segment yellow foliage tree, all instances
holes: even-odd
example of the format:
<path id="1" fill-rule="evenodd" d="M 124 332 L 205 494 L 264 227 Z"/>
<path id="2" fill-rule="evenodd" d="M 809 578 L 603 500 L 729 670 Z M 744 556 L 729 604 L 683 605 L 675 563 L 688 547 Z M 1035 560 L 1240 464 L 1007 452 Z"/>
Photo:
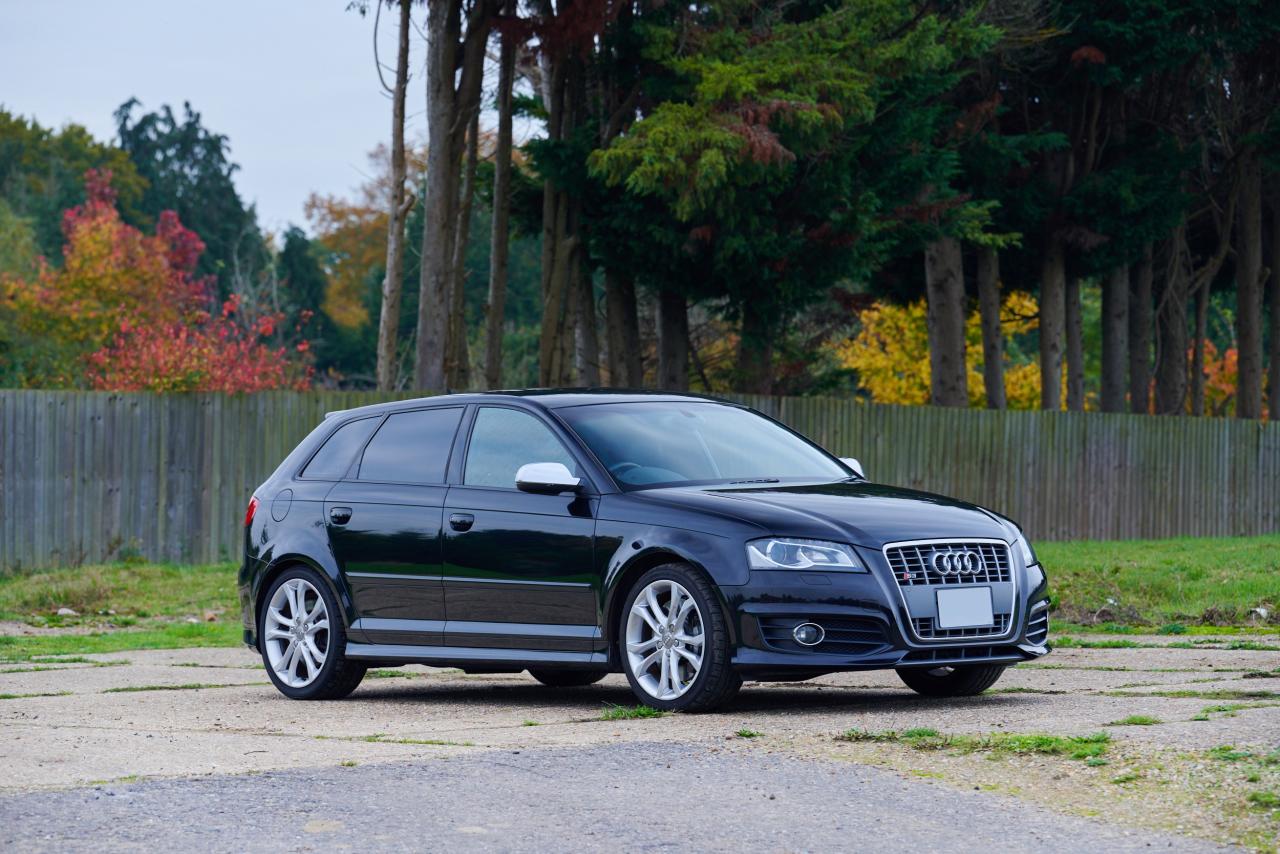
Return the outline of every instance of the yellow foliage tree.
<path id="1" fill-rule="evenodd" d="M 368 277 L 373 269 L 382 269 L 385 263 L 388 217 L 386 207 L 390 189 L 390 153 L 386 145 L 380 145 L 369 154 L 370 177 L 356 189 L 355 199 L 313 194 L 305 202 L 305 212 L 317 240 L 330 252 L 325 264 L 328 280 L 322 310 L 337 325 L 346 329 L 358 328 L 371 321 L 364 300 Z M 407 183 L 411 192 L 420 185 L 425 169 L 425 149 L 410 147 L 407 151 Z M 414 236 L 407 237 L 412 245 Z"/>
<path id="2" fill-rule="evenodd" d="M 861 329 L 857 336 L 836 345 L 837 360 L 844 367 L 857 372 L 860 385 L 875 402 L 908 405 L 924 405 L 930 401 L 930 378 L 926 302 L 921 300 L 905 306 L 879 302 L 860 315 Z M 1038 363 L 1006 364 L 1004 378 L 1009 408 L 1030 409 L 1039 406 L 1040 378 Z M 1033 331 L 1038 327 L 1038 304 L 1033 296 L 1020 292 L 1012 292 L 1006 296 L 1001 309 L 1001 323 L 1006 339 Z M 981 328 L 979 315 L 975 310 L 966 322 L 968 386 L 970 405 L 980 407 L 986 404 L 981 372 L 982 364 Z"/>

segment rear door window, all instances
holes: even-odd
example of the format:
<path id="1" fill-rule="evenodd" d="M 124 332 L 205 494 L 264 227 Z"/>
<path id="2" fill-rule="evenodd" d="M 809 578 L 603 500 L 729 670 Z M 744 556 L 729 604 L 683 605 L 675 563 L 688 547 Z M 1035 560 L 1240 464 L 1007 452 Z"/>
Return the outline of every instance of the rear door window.
<path id="1" fill-rule="evenodd" d="M 357 477 L 363 480 L 431 484 L 444 484 L 452 444 L 463 411 L 461 407 L 448 407 L 395 413 L 389 416 L 365 449 Z"/>
<path id="2" fill-rule="evenodd" d="M 304 477 L 325 480 L 337 480 L 344 477 L 354 457 L 377 425 L 380 418 L 370 417 L 349 422 L 338 428 L 325 442 L 308 463 L 302 473 Z"/>

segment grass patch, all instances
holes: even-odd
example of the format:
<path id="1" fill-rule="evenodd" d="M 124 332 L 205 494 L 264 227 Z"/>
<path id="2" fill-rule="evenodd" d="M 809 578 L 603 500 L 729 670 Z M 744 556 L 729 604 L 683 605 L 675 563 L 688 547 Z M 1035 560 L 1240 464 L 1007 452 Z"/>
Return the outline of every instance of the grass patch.
<path id="1" fill-rule="evenodd" d="M 538 726 L 541 724 L 537 721 L 531 720 L 524 720 L 521 725 L 525 727 L 531 727 Z"/>
<path id="2" fill-rule="evenodd" d="M 735 733 L 738 738 L 751 739 L 760 737 L 764 735 L 762 732 L 744 728 L 739 730 Z"/>
<path id="3" fill-rule="evenodd" d="M 236 569 L 232 564 L 194 565 L 121 563 L 0 575 L 0 619 L 23 621 L 34 626 L 81 629 L 79 633 L 0 637 L 0 659 L 15 662 L 57 655 L 79 655 L 140 649 L 238 646 L 242 639 L 236 585 Z M 79 612 L 77 617 L 59 617 L 54 613 L 61 607 Z"/>
<path id="4" fill-rule="evenodd" d="M 61 692 L 37 693 L 0 693 L 0 700 L 9 700 L 48 697 L 68 696 L 73 692 L 63 691 Z"/>
<path id="5" fill-rule="evenodd" d="M 1276 575 L 1280 567 L 1280 534 L 1256 537 L 1194 538 L 1136 541 L 1045 542 L 1037 544 L 1037 552 L 1048 570 L 1058 618 L 1087 624 L 1106 623 L 1157 626 L 1248 623 L 1252 609 L 1269 605 L 1270 614 L 1276 614 Z"/>
<path id="6" fill-rule="evenodd" d="M 1251 758 L 1255 755 L 1251 751 L 1238 749 L 1231 745 L 1223 745 L 1210 749 L 1207 753 L 1210 758 L 1221 761 L 1235 762 Z"/>
<path id="7" fill-rule="evenodd" d="M 867 741 L 901 743 L 919 750 L 954 750 L 961 753 L 1022 754 L 1057 755 L 1086 760 L 1105 755 L 1110 742 L 1109 734 L 1101 732 L 1085 736 L 1061 736 L 1045 734 L 992 733 L 983 736 L 942 734 L 931 728 L 915 728 L 900 732 L 893 731 L 873 732 L 853 728 L 837 736 L 835 740 L 852 742 Z"/>
<path id="8" fill-rule="evenodd" d="M 1164 722 L 1158 718 L 1147 715 L 1131 715 L 1122 719 L 1108 723 L 1107 726 L 1148 726 L 1160 724 Z"/>
<path id="9" fill-rule="evenodd" d="M 667 712 L 644 705 L 639 705 L 631 707 L 613 705 L 609 707 L 602 714 L 599 720 L 612 721 L 638 719 L 659 718 L 665 716 Z"/>
<path id="10" fill-rule="evenodd" d="M 1159 645 L 1141 643 L 1136 641 L 1125 639 L 1104 639 L 1098 640 L 1082 639 L 1071 636 L 1062 636 L 1053 639 L 1052 643 L 1055 648 L 1117 649 L 1123 649 L 1140 648 Z"/>
<path id="11" fill-rule="evenodd" d="M 1189 689 L 1171 689 L 1162 691 L 1142 692 L 1123 691 L 1115 690 L 1103 692 L 1106 696 L 1125 697 L 1154 697 L 1184 699 L 1228 700 L 1259 700 L 1280 699 L 1280 692 L 1261 690 L 1247 690 L 1227 689 L 1209 690 L 1205 691 Z"/>
<path id="12" fill-rule="evenodd" d="M 1138 773 L 1133 771 L 1123 773 L 1111 779 L 1111 783 L 1119 785 L 1138 780 L 1142 776 Z"/>
<path id="13" fill-rule="evenodd" d="M 236 588 L 236 568 L 231 564 L 192 566 L 161 564 L 116 563 L 103 565 L 18 573 L 0 576 L 0 618 L 34 621 L 40 624 L 120 623 L 125 618 L 178 617 L 195 616 L 202 619 L 205 612 L 211 611 L 235 619 L 239 611 Z M 78 612 L 80 617 L 55 619 L 58 608 L 69 608 Z"/>
<path id="14" fill-rule="evenodd" d="M 1280 793 L 1269 791 L 1257 791 L 1250 793 L 1247 797 L 1247 801 L 1256 807 L 1266 809 L 1280 808 Z"/>
<path id="15" fill-rule="evenodd" d="M 7 674 L 77 669 L 83 668 L 69 668 L 64 665 L 82 663 L 94 668 L 121 666 L 128 665 L 130 661 L 124 660 L 98 661 L 85 658 L 69 658 L 71 659 L 47 660 L 38 660 L 30 666 L 0 669 L 0 674 Z"/>
<path id="16" fill-rule="evenodd" d="M 366 677 L 378 679 L 399 678 L 412 678 L 417 674 L 393 668 L 380 668 L 378 669 L 372 669 L 366 672 Z"/>
<path id="17" fill-rule="evenodd" d="M 339 763 L 340 767 L 356 767 L 358 764 L 358 762 L 351 760 L 346 760 Z"/>
<path id="18" fill-rule="evenodd" d="M 246 684 L 254 684 L 261 685 L 269 683 L 226 683 L 222 684 L 204 683 L 188 683 L 176 685 L 159 685 L 123 686 L 106 689 L 100 693 L 127 693 L 157 691 L 192 690 L 208 689 L 232 687 L 240 687 Z"/>
<path id="19" fill-rule="evenodd" d="M 362 737 L 357 740 L 373 743 L 383 743 L 432 746 L 451 746 L 474 747 L 474 743 L 469 741 L 461 742 L 437 739 L 424 739 L 404 737 L 393 737 L 380 733 L 376 733 L 371 735 Z"/>
<path id="20" fill-rule="evenodd" d="M 228 622 L 170 623 L 148 628 L 75 634 L 29 636 L 0 636 L 0 658 L 13 662 L 24 661 L 55 655 L 74 654 L 93 654 L 145 649 L 168 649 L 190 647 L 234 647 L 242 644 L 242 631 L 238 621 L 233 624 Z"/>

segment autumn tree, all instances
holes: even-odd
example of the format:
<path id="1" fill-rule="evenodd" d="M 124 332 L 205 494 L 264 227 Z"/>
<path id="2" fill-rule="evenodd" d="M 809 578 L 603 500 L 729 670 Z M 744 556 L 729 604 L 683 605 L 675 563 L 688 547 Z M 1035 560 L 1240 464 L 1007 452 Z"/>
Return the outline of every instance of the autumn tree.
<path id="1" fill-rule="evenodd" d="M 65 213 L 62 266 L 43 265 L 32 279 L 4 278 L 4 299 L 16 306 L 26 339 L 42 341 L 48 346 L 23 356 L 24 384 L 48 387 L 87 385 L 111 389 L 246 391 L 307 384 L 309 377 L 300 355 L 308 350 L 305 341 L 297 340 L 292 353 L 265 343 L 285 317 L 278 313 L 263 315 L 248 325 L 238 322 L 238 297 L 222 303 L 212 301 L 213 278 L 197 272 L 204 242 L 171 211 L 160 212 L 153 235 L 145 233 L 121 220 L 109 173 L 88 172 L 85 181 L 87 200 Z"/>

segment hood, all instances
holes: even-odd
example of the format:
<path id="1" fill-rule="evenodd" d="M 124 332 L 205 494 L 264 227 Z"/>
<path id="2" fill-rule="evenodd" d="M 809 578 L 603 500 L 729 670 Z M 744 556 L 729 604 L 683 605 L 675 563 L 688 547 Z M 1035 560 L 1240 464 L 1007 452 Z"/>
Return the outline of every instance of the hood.
<path id="1" fill-rule="evenodd" d="M 862 481 L 811 484 L 765 484 L 660 488 L 636 493 L 648 499 L 684 509 L 728 516 L 762 528 L 764 533 L 848 542 L 877 549 L 889 542 L 920 539 L 985 537 L 1011 541 L 1013 534 L 995 515 L 977 506 L 943 496 Z"/>

